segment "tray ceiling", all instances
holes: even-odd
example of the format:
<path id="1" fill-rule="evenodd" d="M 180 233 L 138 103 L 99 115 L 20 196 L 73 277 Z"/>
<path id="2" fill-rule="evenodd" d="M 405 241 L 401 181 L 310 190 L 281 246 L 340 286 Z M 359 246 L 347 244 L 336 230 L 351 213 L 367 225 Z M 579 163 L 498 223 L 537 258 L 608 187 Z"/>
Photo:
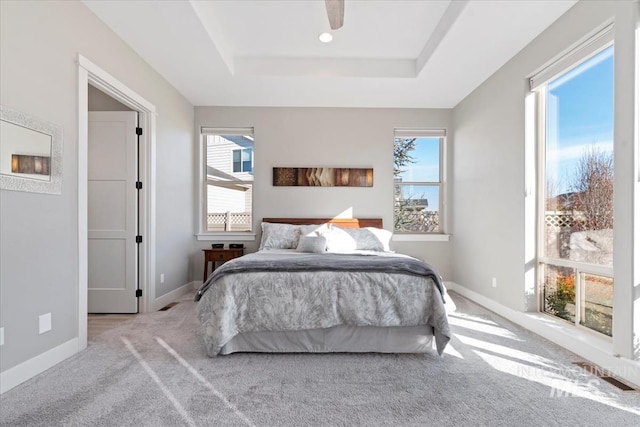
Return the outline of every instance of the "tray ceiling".
<path id="1" fill-rule="evenodd" d="M 338 30 L 330 30 L 324 0 L 294 0 L 138 1 L 84 0 L 85 4 L 135 51 L 194 105 L 245 106 L 415 107 L 452 108 L 524 47 L 574 4 L 576 0 L 455 0 L 345 0 L 344 26 Z M 329 30 L 333 35 L 332 43 L 320 43 L 317 35 Z"/>

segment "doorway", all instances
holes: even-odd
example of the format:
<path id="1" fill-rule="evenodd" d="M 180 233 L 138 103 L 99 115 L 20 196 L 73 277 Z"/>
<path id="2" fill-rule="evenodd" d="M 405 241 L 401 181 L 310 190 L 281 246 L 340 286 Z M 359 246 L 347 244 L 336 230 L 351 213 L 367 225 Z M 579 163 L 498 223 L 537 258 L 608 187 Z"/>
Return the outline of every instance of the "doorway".
<path id="1" fill-rule="evenodd" d="M 88 267 L 89 263 L 88 238 L 88 93 L 89 84 L 139 114 L 139 125 L 143 130 L 140 140 L 139 159 L 139 172 L 142 188 L 139 192 L 139 232 L 142 242 L 138 245 L 139 257 L 139 288 L 142 294 L 139 300 L 139 312 L 147 312 L 152 310 L 152 303 L 155 298 L 155 226 L 155 190 L 153 185 L 155 181 L 155 127 L 156 111 L 155 106 L 118 80 L 80 54 L 78 54 L 78 168 L 77 184 L 78 188 L 78 326 L 78 351 L 87 347 L 88 293 Z"/>

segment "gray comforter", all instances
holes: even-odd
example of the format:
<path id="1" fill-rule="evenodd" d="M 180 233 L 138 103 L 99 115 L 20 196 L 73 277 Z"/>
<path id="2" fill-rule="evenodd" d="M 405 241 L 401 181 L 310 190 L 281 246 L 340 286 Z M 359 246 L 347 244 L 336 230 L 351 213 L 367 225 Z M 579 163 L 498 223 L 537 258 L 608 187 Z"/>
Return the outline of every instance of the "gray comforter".
<path id="1" fill-rule="evenodd" d="M 343 324 L 359 326 L 406 326 L 427 325 L 432 328 L 438 353 L 442 353 L 450 338 L 450 334 L 443 297 L 444 291 L 440 277 L 428 264 L 414 258 L 403 255 L 383 253 L 373 255 L 325 253 L 321 254 L 269 251 L 261 251 L 228 261 L 213 272 L 196 294 L 197 309 L 207 353 L 211 356 L 217 355 L 222 347 L 236 335 L 244 332 L 305 330 L 331 327 Z"/>

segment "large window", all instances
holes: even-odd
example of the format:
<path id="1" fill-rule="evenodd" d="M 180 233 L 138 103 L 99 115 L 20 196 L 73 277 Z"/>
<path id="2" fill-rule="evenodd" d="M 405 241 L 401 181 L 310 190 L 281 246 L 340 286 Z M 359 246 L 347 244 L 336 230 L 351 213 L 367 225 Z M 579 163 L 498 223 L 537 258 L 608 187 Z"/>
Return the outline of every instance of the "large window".
<path id="1" fill-rule="evenodd" d="M 614 175 L 613 152 L 613 62 L 614 51 L 610 31 L 603 31 L 540 74 L 548 78 L 532 78 L 539 104 L 540 176 L 538 260 L 542 311 L 609 336 L 612 334 L 613 296 L 613 189 Z"/>
<path id="2" fill-rule="evenodd" d="M 443 188 L 444 130 L 404 130 L 396 129 L 394 137 L 394 231 L 398 233 L 443 233 Z"/>
<path id="3" fill-rule="evenodd" d="M 204 151 L 203 178 L 204 209 L 203 228 L 204 232 L 247 232 L 252 230 L 252 200 L 254 148 L 253 129 L 224 129 L 202 128 L 202 134 Z"/>

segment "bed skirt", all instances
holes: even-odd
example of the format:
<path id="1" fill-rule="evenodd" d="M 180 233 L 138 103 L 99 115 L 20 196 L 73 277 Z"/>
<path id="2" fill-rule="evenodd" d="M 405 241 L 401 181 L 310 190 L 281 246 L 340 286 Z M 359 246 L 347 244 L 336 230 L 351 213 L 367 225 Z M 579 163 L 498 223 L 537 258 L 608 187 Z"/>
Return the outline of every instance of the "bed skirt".
<path id="1" fill-rule="evenodd" d="M 269 331 L 261 332 L 249 332 L 238 334 L 222 347 L 220 354 L 228 354 L 238 352 L 298 353 L 322 353 L 345 352 L 364 353 L 368 352 L 387 353 L 426 353 L 433 350 L 433 336 L 429 325 L 411 326 L 383 327 L 340 325 L 331 328 L 296 331 L 273 332 Z"/>

